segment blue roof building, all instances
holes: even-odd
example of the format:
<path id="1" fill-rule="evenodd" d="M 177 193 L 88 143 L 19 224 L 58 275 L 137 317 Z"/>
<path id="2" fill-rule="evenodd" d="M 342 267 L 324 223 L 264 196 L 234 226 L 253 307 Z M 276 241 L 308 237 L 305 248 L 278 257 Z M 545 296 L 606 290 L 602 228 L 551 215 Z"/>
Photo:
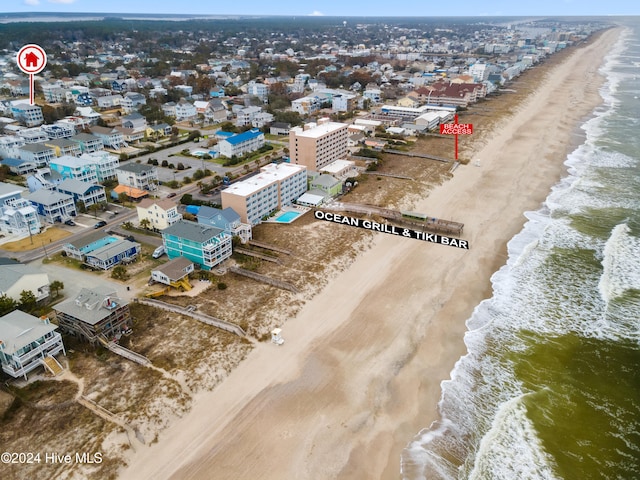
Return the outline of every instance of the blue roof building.
<path id="1" fill-rule="evenodd" d="M 230 158 L 234 156 L 240 156 L 246 153 L 254 152 L 265 145 L 264 133 L 257 129 L 252 129 L 245 132 L 220 140 L 218 147 L 219 154 Z"/>

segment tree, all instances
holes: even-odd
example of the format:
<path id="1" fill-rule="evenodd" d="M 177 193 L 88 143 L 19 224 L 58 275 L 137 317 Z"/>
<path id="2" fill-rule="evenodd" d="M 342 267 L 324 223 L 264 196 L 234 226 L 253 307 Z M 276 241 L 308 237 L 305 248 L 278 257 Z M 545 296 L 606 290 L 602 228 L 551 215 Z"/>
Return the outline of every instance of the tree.
<path id="1" fill-rule="evenodd" d="M 111 277 L 117 280 L 126 281 L 129 277 L 129 275 L 125 267 L 121 265 L 118 265 L 114 267 L 112 272 Z"/>
<path id="2" fill-rule="evenodd" d="M 32 311 L 36 306 L 37 300 L 33 292 L 29 290 L 23 290 L 20 294 L 20 299 L 18 308 L 23 311 L 28 313 Z"/>
<path id="3" fill-rule="evenodd" d="M 50 291 L 54 293 L 54 298 L 59 296 L 59 291 L 64 289 L 64 283 L 58 280 L 56 280 L 50 283 Z"/>
<path id="4" fill-rule="evenodd" d="M 149 219 L 145 218 L 143 218 L 139 223 L 140 227 L 145 229 L 149 229 L 150 225 L 150 223 Z"/>
<path id="5" fill-rule="evenodd" d="M 0 297 L 0 315 L 3 316 L 11 312 L 17 308 L 17 302 L 13 298 L 9 297 L 5 294 L 1 294 Z"/>

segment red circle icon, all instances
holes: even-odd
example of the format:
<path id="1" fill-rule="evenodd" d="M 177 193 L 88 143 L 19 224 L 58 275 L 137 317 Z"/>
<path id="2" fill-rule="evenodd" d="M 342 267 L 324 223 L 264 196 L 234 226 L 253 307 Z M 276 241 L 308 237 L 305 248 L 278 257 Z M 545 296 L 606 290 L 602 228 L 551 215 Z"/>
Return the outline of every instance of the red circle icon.
<path id="1" fill-rule="evenodd" d="M 45 51 L 39 45 L 29 44 L 22 47 L 16 56 L 17 64 L 21 71 L 27 74 L 36 74 L 42 71 L 46 67 L 47 61 L 47 57 Z"/>

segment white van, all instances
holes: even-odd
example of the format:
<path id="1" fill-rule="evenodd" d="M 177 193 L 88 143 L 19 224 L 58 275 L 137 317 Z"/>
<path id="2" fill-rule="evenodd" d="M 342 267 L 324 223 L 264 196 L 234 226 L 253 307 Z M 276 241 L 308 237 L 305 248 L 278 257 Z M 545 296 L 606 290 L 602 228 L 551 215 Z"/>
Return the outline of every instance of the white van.
<path id="1" fill-rule="evenodd" d="M 161 245 L 155 249 L 152 255 L 153 258 L 156 259 L 160 257 L 165 254 L 165 250 L 164 246 Z"/>

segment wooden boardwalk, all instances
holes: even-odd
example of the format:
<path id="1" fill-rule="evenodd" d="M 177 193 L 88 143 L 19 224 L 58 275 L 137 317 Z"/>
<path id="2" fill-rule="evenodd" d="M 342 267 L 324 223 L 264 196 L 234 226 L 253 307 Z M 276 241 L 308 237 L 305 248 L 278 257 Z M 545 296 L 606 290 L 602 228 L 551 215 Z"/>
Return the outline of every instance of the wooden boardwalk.
<path id="1" fill-rule="evenodd" d="M 439 161 L 445 163 L 449 163 L 453 160 L 442 157 L 431 155 L 419 153 L 402 151 L 398 150 L 388 149 L 383 149 L 382 152 L 391 154 L 400 155 L 411 157 L 428 159 L 433 160 Z"/>
<path id="2" fill-rule="evenodd" d="M 464 223 L 455 222 L 436 218 L 423 215 L 424 219 L 421 219 L 408 217 L 401 212 L 371 205 L 356 204 L 341 202 L 334 202 L 323 206 L 322 209 L 352 213 L 358 213 L 370 215 L 377 215 L 400 225 L 422 231 L 428 231 L 450 235 L 460 235 L 464 227 Z"/>

